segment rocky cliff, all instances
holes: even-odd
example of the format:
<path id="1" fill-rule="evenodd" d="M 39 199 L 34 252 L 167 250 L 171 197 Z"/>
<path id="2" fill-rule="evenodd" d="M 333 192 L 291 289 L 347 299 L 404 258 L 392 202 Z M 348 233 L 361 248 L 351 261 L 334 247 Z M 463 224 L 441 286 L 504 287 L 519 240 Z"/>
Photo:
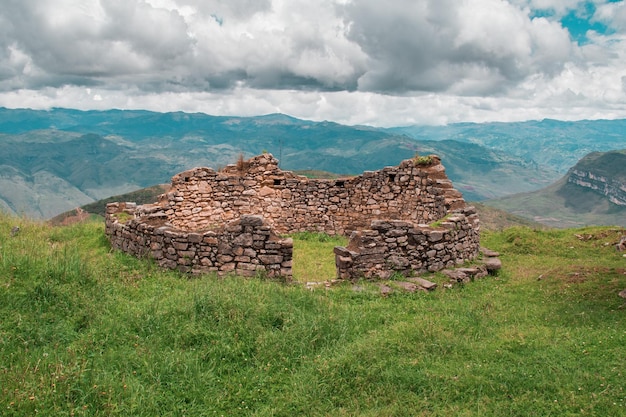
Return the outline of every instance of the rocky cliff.
<path id="1" fill-rule="evenodd" d="M 591 153 L 584 158 L 569 171 L 567 179 L 568 183 L 591 190 L 606 197 L 612 203 L 619 206 L 626 206 L 626 151 L 614 151 L 603 153 Z"/>
<path id="2" fill-rule="evenodd" d="M 604 152 L 594 152 L 583 157 L 563 178 L 552 185 L 536 192 L 519 194 L 504 198 L 488 201 L 489 205 L 552 227 L 566 228 L 593 225 L 626 226 L 626 150 Z"/>
<path id="3" fill-rule="evenodd" d="M 574 184 L 578 186 L 590 189 L 606 197 L 611 203 L 622 206 L 626 206 L 626 182 L 616 180 L 602 176 L 590 171 L 585 171 L 573 169 L 568 176 L 568 183 Z"/>

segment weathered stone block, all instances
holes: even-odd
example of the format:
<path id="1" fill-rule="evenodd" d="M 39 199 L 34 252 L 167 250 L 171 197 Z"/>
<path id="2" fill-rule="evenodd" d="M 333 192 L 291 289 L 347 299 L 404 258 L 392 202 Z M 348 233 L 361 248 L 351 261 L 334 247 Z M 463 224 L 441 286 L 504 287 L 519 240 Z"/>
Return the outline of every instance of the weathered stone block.
<path id="1" fill-rule="evenodd" d="M 257 267 L 257 265 L 250 263 L 243 262 L 239 262 L 236 267 L 237 270 L 240 271 L 256 271 Z"/>
<path id="2" fill-rule="evenodd" d="M 397 281 L 393 283 L 399 287 L 406 291 L 410 292 L 414 292 L 417 291 L 419 287 L 414 283 L 402 281 Z"/>
<path id="3" fill-rule="evenodd" d="M 409 259 L 406 258 L 401 256 L 396 255 L 392 255 L 387 258 L 387 261 L 391 268 L 395 270 L 401 270 L 405 269 L 409 267 L 410 263 Z"/>
<path id="4" fill-rule="evenodd" d="M 487 269 L 490 273 L 496 272 L 502 268 L 502 264 L 500 259 L 495 257 L 484 257 L 482 261 Z"/>
<path id="5" fill-rule="evenodd" d="M 264 264 L 281 264 L 283 261 L 283 257 L 279 255 L 258 255 L 258 259 Z"/>
<path id="6" fill-rule="evenodd" d="M 194 243 L 198 243 L 202 242 L 203 238 L 203 235 L 199 233 L 189 233 L 187 236 L 189 242 Z"/>
<path id="7" fill-rule="evenodd" d="M 254 241 L 251 233 L 244 233 L 235 237 L 232 241 L 234 245 L 245 246 L 252 246 L 252 245 Z"/>
<path id="8" fill-rule="evenodd" d="M 423 278 L 419 277 L 418 277 L 407 279 L 412 282 L 413 282 L 423 289 L 430 291 L 435 290 L 438 284 L 427 280 Z"/>
<path id="9" fill-rule="evenodd" d="M 262 226 L 264 221 L 262 216 L 254 215 L 245 215 L 241 217 L 240 221 L 240 225 L 243 226 Z"/>
<path id="10" fill-rule="evenodd" d="M 176 241 L 178 242 L 173 242 L 172 245 L 175 249 L 179 251 L 181 250 L 185 250 L 188 248 L 189 244 L 186 242 L 182 242 Z"/>
<path id="11" fill-rule="evenodd" d="M 443 239 L 443 232 L 434 230 L 429 233 L 428 234 L 428 240 L 431 242 L 437 242 Z"/>

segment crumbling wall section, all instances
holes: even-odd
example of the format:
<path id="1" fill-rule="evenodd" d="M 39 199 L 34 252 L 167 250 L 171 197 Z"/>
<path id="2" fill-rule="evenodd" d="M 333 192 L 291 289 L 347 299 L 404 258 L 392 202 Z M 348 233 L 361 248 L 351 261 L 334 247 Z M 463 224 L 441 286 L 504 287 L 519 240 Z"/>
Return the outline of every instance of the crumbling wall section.
<path id="1" fill-rule="evenodd" d="M 163 211 L 157 206 L 152 205 L 136 207 L 132 204 L 120 203 L 107 204 L 106 221 L 106 233 L 113 247 L 135 256 L 153 258 L 161 267 L 199 274 L 213 272 L 219 275 L 234 274 L 240 276 L 262 276 L 292 280 L 292 265 L 293 243 L 292 238 L 281 238 L 272 232 L 271 228 L 261 216 L 245 215 L 224 224 L 217 228 L 200 232 L 182 231 L 167 225 Z"/>
<path id="2" fill-rule="evenodd" d="M 246 161 L 242 160 L 219 171 L 208 168 L 195 168 L 172 177 L 172 188 L 157 203 L 140 206 L 124 203 L 112 203 L 107 206 L 106 233 L 114 247 L 136 256 L 148 256 L 164 267 L 197 273 L 211 272 L 247 276 L 292 277 L 293 241 L 278 235 L 304 231 L 351 235 L 348 246 L 335 248 L 338 277 L 346 279 L 377 277 L 387 278 L 395 272 L 408 275 L 416 271 L 435 271 L 474 259 L 479 252 L 479 221 L 474 209 L 466 206 L 461 194 L 454 188 L 437 156 L 404 160 L 399 166 L 364 172 L 361 176 L 332 180 L 310 179 L 279 169 L 277 160 L 271 154 L 263 154 Z"/>
<path id="3" fill-rule="evenodd" d="M 372 221 L 370 230 L 353 231 L 347 247 L 336 247 L 335 252 L 338 277 L 342 279 L 375 278 L 389 278 L 392 274 L 397 273 L 407 276 L 424 271 L 436 271 L 457 266 L 476 257 L 480 250 L 478 218 L 473 206 L 451 213 L 434 226 L 418 225 L 410 222 L 378 220 Z"/>
<path id="4" fill-rule="evenodd" d="M 200 230 L 249 214 L 263 215 L 273 226 L 277 233 L 291 233 L 301 231 L 315 231 L 333 234 L 344 234 L 367 227 L 372 219 L 381 218 L 412 221 L 418 223 L 430 223 L 443 217 L 448 211 L 465 205 L 460 193 L 454 189 L 437 156 L 430 156 L 431 163 L 420 165 L 414 160 L 403 161 L 399 166 L 385 168 L 378 171 L 368 171 L 359 176 L 334 180 L 310 179 L 279 169 L 277 160 L 270 154 L 265 154 L 234 165 L 230 165 L 218 172 L 208 168 L 196 168 L 173 176 L 171 189 L 162 202 L 170 223 L 181 230 Z"/>

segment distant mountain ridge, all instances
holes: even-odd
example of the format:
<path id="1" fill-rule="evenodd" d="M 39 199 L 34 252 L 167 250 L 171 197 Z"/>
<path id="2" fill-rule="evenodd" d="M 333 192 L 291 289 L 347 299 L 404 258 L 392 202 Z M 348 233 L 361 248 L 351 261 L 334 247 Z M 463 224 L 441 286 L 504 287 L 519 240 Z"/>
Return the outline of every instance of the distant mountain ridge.
<path id="1" fill-rule="evenodd" d="M 626 149 L 606 152 L 594 152 L 587 155 L 568 171 L 567 175 L 554 184 L 541 190 L 486 201 L 485 204 L 553 227 L 569 227 L 589 225 L 611 225 L 626 226 Z"/>
<path id="2" fill-rule="evenodd" d="M 563 175 L 582 158 L 589 153 L 594 151 L 603 152 L 625 148 L 626 141 L 626 119 L 604 120 L 561 121 L 549 119 L 544 120 L 506 123 L 501 122 L 481 123 L 461 123 L 444 126 L 411 126 L 392 128 L 392 132 L 406 134 L 417 140 L 425 138 L 432 140 L 453 140 L 472 143 L 494 150 L 500 150 L 511 156 L 534 162 L 541 166 L 550 167 Z"/>
<path id="3" fill-rule="evenodd" d="M 449 176 L 467 200 L 483 200 L 545 187 L 557 179 L 563 162 L 579 151 L 576 123 L 569 125 L 570 139 L 562 135 L 563 128 L 559 126 L 558 152 L 535 150 L 535 159 L 521 149 L 532 148 L 532 139 L 519 141 L 523 146 L 499 143 L 497 139 L 507 125 L 458 125 L 421 128 L 432 138 L 412 137 L 402 131 L 361 126 L 346 126 L 331 122 L 311 122 L 280 114 L 251 117 L 212 116 L 200 113 L 161 113 L 139 110 L 82 111 L 67 109 L 36 110 L 0 108 L 0 209 L 37 218 L 47 218 L 93 201 L 160 183 L 167 183 L 175 173 L 198 166 L 220 167 L 235 162 L 240 153 L 247 157 L 267 151 L 279 158 L 282 169 L 327 171 L 342 175 L 351 175 L 396 164 L 415 155 L 439 154 Z M 550 140 L 549 126 L 539 123 L 540 127 L 534 127 L 539 145 Z M 609 128 L 604 128 L 609 134 L 606 143 L 598 139 L 596 147 L 611 146 L 617 140 Z M 545 162 L 547 154 L 561 156 L 558 160 Z M 523 129 L 523 125 L 516 125 L 511 131 Z M 517 131 L 512 137 L 518 138 L 522 133 Z M 495 126 L 498 133 L 489 132 Z M 614 121 L 620 127 L 623 121 Z"/>

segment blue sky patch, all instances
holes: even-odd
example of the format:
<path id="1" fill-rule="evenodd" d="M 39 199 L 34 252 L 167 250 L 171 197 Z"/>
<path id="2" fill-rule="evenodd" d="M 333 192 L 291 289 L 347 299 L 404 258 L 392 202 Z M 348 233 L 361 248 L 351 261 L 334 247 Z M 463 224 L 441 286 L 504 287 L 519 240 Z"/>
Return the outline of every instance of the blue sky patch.
<path id="1" fill-rule="evenodd" d="M 587 44 L 589 40 L 586 33 L 591 30 L 603 35 L 608 35 L 614 32 L 611 28 L 601 22 L 591 20 L 596 10 L 596 5 L 592 2 L 587 2 L 576 10 L 571 11 L 560 19 L 562 26 L 568 30 L 573 40 L 580 45 Z M 545 10 L 534 10 L 530 17 L 539 17 L 554 18 L 555 14 L 554 10 L 547 9 Z M 615 3 L 623 0 L 609 0 L 608 3 Z"/>

